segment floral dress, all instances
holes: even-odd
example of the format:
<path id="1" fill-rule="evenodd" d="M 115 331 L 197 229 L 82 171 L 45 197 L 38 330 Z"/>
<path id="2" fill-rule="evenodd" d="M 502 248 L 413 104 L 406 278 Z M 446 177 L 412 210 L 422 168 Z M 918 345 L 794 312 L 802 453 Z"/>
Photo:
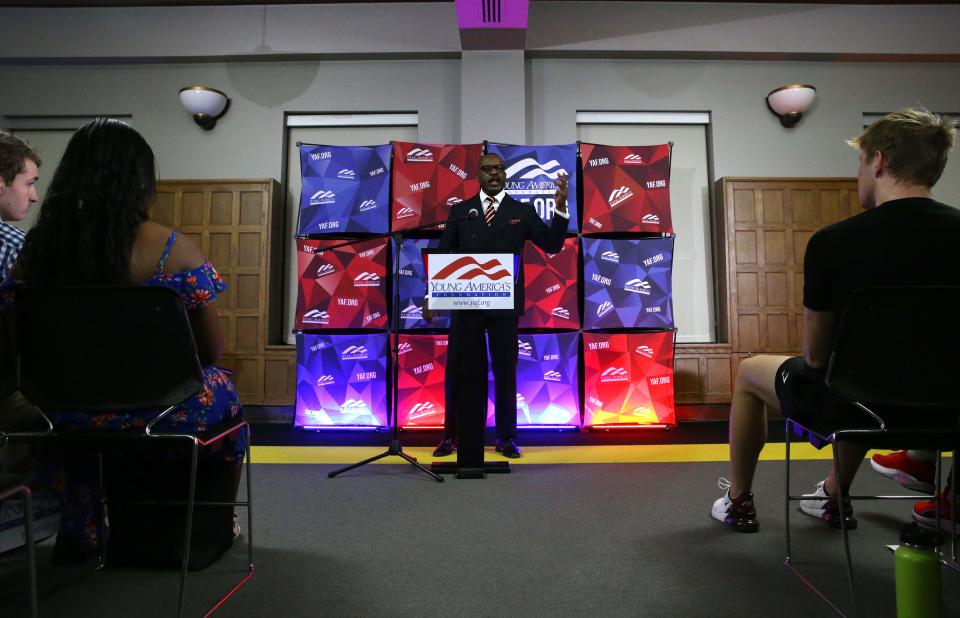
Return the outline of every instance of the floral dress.
<path id="1" fill-rule="evenodd" d="M 98 516 L 96 506 L 99 499 L 96 462 L 53 461 L 41 455 L 42 464 L 38 472 L 38 479 L 51 490 L 61 504 L 62 510 L 59 534 L 64 535 L 75 545 L 93 551 L 97 545 Z M 154 427 L 157 432 L 202 432 L 226 420 L 241 415 L 241 407 L 235 387 L 223 369 L 211 365 L 203 369 L 203 389 L 186 401 Z M 168 239 L 154 275 L 143 285 L 169 287 L 178 292 L 187 310 L 192 311 L 216 301 L 217 295 L 228 288 L 209 260 L 195 268 L 173 274 L 163 273 L 176 234 L 174 230 Z M 93 414 L 65 411 L 50 412 L 50 416 L 58 430 L 89 430 L 104 429 L 112 431 L 143 429 L 157 414 L 157 410 Z M 239 463 L 243 461 L 245 450 L 245 432 L 236 432 L 229 437 L 229 447 L 221 451 L 222 457 Z M 12 306 L 15 287 L 9 278 L 0 287 L 0 312 Z"/>

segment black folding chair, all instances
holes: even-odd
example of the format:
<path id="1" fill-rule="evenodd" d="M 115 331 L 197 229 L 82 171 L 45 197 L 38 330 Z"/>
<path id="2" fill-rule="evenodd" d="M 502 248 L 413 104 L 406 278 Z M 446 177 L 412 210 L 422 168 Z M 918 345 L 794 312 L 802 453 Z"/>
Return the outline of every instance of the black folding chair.
<path id="1" fill-rule="evenodd" d="M 6 474 L 0 474 L 0 503 L 19 494 L 21 498 L 24 512 L 24 535 L 27 565 L 28 588 L 30 615 L 34 618 L 38 616 L 36 564 L 33 531 L 33 512 L 31 492 L 18 475 Z"/>
<path id="2" fill-rule="evenodd" d="M 252 523 L 249 425 L 240 415 L 202 433 L 170 433 L 156 427 L 183 402 L 202 390 L 202 373 L 188 315 L 176 291 L 160 287 L 79 287 L 71 288 L 18 290 L 15 302 L 15 340 L 19 387 L 25 398 L 37 407 L 49 427 L 45 432 L 9 434 L 13 437 L 57 439 L 98 453 L 100 466 L 100 564 L 109 564 L 105 536 L 108 505 L 120 502 L 116 500 L 107 501 L 103 479 L 104 452 L 114 449 L 163 444 L 182 444 L 190 449 L 189 486 L 186 501 L 136 501 L 139 506 L 187 508 L 183 542 L 178 614 L 183 615 L 195 507 L 247 507 L 248 569 L 242 581 L 214 606 L 214 610 L 254 574 Z M 197 499 L 198 450 L 239 431 L 245 431 L 247 501 L 205 501 Z M 92 414 L 153 409 L 159 413 L 143 428 L 126 431 L 77 431 L 56 429 L 45 412 L 61 410 Z"/>
<path id="3" fill-rule="evenodd" d="M 842 506 L 846 500 L 893 499 L 915 501 L 921 499 L 937 499 L 936 520 L 940 523 L 941 452 L 954 450 L 952 487 L 956 487 L 958 463 L 955 448 L 960 442 L 960 426 L 956 420 L 960 407 L 960 391 L 957 387 L 955 373 L 960 352 L 960 320 L 956 317 L 960 303 L 960 286 L 910 286 L 865 288 L 857 290 L 849 297 L 839 322 L 826 375 L 826 384 L 831 391 L 860 411 L 862 415 L 815 421 L 786 420 L 786 567 L 836 612 L 843 615 L 842 611 L 798 571 L 792 560 L 790 528 L 790 503 L 805 497 L 790 494 L 790 436 L 794 428 L 802 428 L 832 445 L 834 465 L 839 471 L 838 445 L 843 442 L 876 449 L 919 449 L 937 451 L 935 493 L 931 495 L 846 496 L 839 482 L 836 498 Z M 854 615 L 858 609 L 846 518 L 840 518 L 848 582 Z M 957 498 L 955 489 L 952 493 L 953 530 L 950 560 L 943 563 L 957 569 Z"/>

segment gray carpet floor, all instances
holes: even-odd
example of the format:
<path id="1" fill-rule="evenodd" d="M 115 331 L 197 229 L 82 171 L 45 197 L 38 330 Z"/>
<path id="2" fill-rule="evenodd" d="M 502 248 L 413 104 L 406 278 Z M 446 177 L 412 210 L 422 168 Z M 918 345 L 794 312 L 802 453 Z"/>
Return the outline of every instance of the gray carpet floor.
<path id="1" fill-rule="evenodd" d="M 584 616 L 831 616 L 831 612 L 783 567 L 784 519 L 782 504 L 783 462 L 760 464 L 755 489 L 762 530 L 754 536 L 734 533 L 709 518 L 709 506 L 720 493 L 715 480 L 728 472 L 725 463 L 621 464 L 515 466 L 511 475 L 436 483 L 409 466 L 369 466 L 334 479 L 325 477 L 331 466 L 263 465 L 254 466 L 256 576 L 219 610 L 217 616 Z M 176 612 L 177 575 L 147 570 L 111 569 L 90 575 L 49 566 L 50 541 L 41 544 L 42 616 L 171 616 Z M 856 504 L 860 527 L 852 537 L 862 616 L 894 616 L 893 555 L 882 545 L 896 542 L 899 526 L 908 519 L 912 502 Z M 797 512 L 794 522 L 795 562 L 845 608 L 849 608 L 839 532 Z M 187 615 L 198 616 L 239 578 L 245 565 L 245 538 L 214 566 L 189 578 Z M 795 469 L 795 493 L 805 492 L 826 473 L 826 462 L 799 462 Z M 24 593 L 14 554 L 0 560 L 0 586 L 15 597 Z M 960 573 L 942 571 L 947 615 L 960 616 Z M 893 493 L 898 487 L 864 467 L 854 489 L 861 492 Z M 24 609 L 9 597 L 0 604 L 14 602 L 0 616 L 17 615 Z"/>

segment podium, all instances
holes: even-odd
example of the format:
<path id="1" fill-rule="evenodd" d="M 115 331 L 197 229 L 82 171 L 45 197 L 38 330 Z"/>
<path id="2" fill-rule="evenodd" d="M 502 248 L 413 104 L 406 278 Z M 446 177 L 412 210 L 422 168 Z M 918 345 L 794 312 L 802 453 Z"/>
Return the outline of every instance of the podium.
<path id="1" fill-rule="evenodd" d="M 437 474 L 456 474 L 457 478 L 484 478 L 486 473 L 510 473 L 510 462 L 485 462 L 483 446 L 486 421 L 488 381 L 486 343 L 483 327 L 477 328 L 474 319 L 472 327 L 466 329 L 462 313 L 482 311 L 516 311 L 516 277 L 519 267 L 519 253 L 450 253 L 439 250 L 425 249 L 423 253 L 427 282 L 426 302 L 431 310 L 448 310 L 452 311 L 446 370 L 446 414 L 457 414 L 457 462 L 434 462 L 430 469 Z"/>

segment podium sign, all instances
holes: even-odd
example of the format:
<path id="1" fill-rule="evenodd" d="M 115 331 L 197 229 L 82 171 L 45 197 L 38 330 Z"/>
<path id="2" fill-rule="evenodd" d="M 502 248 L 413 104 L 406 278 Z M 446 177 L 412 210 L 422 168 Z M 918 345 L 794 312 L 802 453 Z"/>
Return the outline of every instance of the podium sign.
<path id="1" fill-rule="evenodd" d="M 516 275 L 520 256 L 512 253 L 434 253 L 424 252 L 427 281 L 427 296 L 431 310 L 511 310 L 515 309 Z"/>

